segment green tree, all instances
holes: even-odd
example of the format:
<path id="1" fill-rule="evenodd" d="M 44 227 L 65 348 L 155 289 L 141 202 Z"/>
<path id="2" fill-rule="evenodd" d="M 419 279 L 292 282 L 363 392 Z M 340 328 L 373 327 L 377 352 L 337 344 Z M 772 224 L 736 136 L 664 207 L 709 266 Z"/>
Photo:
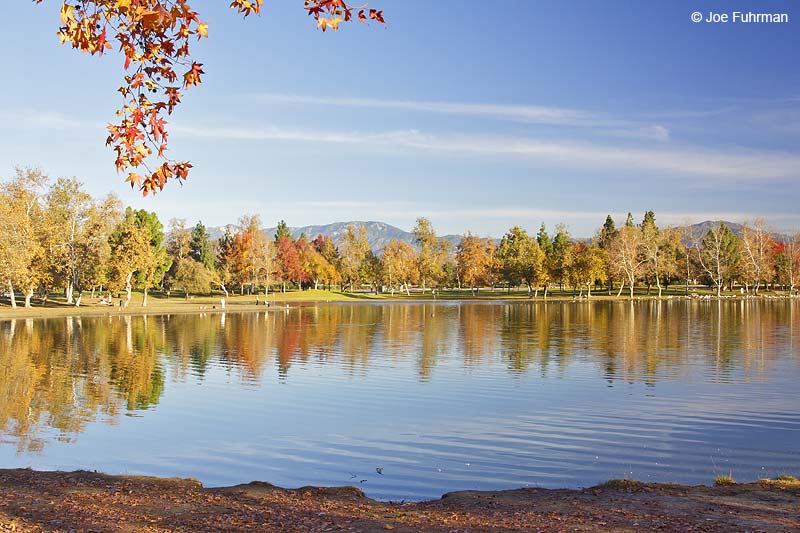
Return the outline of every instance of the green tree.
<path id="1" fill-rule="evenodd" d="M 278 224 L 274 238 L 274 241 L 277 243 L 280 238 L 286 238 L 293 241 L 291 233 L 285 221 L 281 220 Z"/>
<path id="2" fill-rule="evenodd" d="M 129 207 L 125 212 L 130 211 L 136 226 L 143 230 L 146 236 L 148 245 L 139 259 L 136 272 L 137 285 L 143 290 L 142 308 L 147 306 L 149 289 L 159 285 L 172 264 L 172 260 L 168 258 L 166 248 L 164 244 L 165 238 L 162 224 L 155 213 L 144 210 L 133 210 Z"/>
<path id="3" fill-rule="evenodd" d="M 618 232 L 615 226 L 615 222 L 609 213 L 606 219 L 603 226 L 600 231 L 597 241 L 598 246 L 602 249 L 607 249 L 610 247 L 611 243 L 616 236 Z"/>
<path id="4" fill-rule="evenodd" d="M 534 238 L 530 237 L 525 230 L 515 226 L 508 231 L 501 240 L 500 245 L 497 250 L 497 257 L 499 261 L 501 275 L 512 287 L 523 283 L 528 287 L 528 293 L 532 292 L 534 286 L 538 286 L 542 279 L 542 273 L 546 266 L 544 254 Z"/>
<path id="5" fill-rule="evenodd" d="M 188 258 L 177 259 L 177 263 L 173 267 L 173 274 L 170 279 L 170 287 L 181 290 L 188 296 L 190 293 L 203 294 L 208 293 L 214 280 L 212 274 L 207 270 L 203 264 Z"/>
<path id="6" fill-rule="evenodd" d="M 214 270 L 215 266 L 215 260 L 212 245 L 206 228 L 200 220 L 191 230 L 190 257 L 194 260 L 200 263 L 210 272 Z"/>
<path id="7" fill-rule="evenodd" d="M 602 250 L 607 251 L 618 234 L 618 230 L 613 219 L 609 213 L 597 237 L 597 244 Z M 606 262 L 607 269 L 606 276 L 608 283 L 608 295 L 611 295 L 613 286 L 613 279 L 609 267 L 608 262 Z"/>
<path id="8" fill-rule="evenodd" d="M 565 225 L 560 224 L 556 226 L 556 234 L 553 238 L 552 245 L 551 265 L 552 273 L 552 278 L 557 281 L 563 289 L 563 285 L 567 282 L 565 267 L 565 261 L 569 252 L 572 248 L 572 239 Z"/>

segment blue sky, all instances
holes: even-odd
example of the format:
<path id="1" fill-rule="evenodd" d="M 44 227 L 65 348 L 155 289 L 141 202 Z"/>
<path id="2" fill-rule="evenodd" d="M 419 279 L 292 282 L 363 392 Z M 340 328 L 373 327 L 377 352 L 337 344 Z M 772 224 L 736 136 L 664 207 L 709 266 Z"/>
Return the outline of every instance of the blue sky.
<path id="1" fill-rule="evenodd" d="M 336 33 L 318 32 L 298 1 L 267 0 L 263 16 L 243 21 L 222 2 L 195 1 L 211 37 L 194 48 L 207 73 L 202 86 L 189 91 L 171 120 L 170 154 L 193 161 L 195 169 L 184 187 L 173 184 L 155 198 L 142 199 L 114 173 L 112 152 L 104 146 L 105 124 L 114 118 L 123 62 L 115 53 L 94 59 L 57 43 L 59 0 L 46 0 L 42 6 L 19 0 L 8 6 L 0 22 L 4 83 L 0 85 L 0 176 L 10 176 L 15 165 L 38 165 L 53 176 L 77 176 L 93 194 L 117 193 L 126 203 L 156 211 L 165 220 L 175 217 L 217 225 L 234 222 L 243 213 L 259 213 L 267 226 L 283 218 L 292 226 L 347 220 L 382 220 L 410 230 L 417 216 L 428 216 L 440 233 L 474 232 L 496 236 L 515 223 L 535 231 L 540 223 L 565 222 L 576 236 L 591 235 L 609 212 L 618 219 L 652 209 L 662 225 L 719 217 L 739 221 L 760 215 L 779 230 L 800 227 L 800 57 L 800 3 L 773 1 L 542 1 L 373 0 L 371 6 L 384 9 L 388 26 L 350 24 Z M 735 10 L 788 13 L 789 24 L 709 24 L 690 21 L 692 11 L 731 13 Z"/>

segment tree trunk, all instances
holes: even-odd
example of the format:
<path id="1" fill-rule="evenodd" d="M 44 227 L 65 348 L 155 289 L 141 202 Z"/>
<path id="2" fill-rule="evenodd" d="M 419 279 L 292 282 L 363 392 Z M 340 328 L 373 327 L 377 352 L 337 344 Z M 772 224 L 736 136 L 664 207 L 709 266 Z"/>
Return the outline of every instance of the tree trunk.
<path id="1" fill-rule="evenodd" d="M 629 292 L 631 300 L 634 296 L 634 287 L 633 283 L 630 283 L 630 290 Z"/>
<path id="2" fill-rule="evenodd" d="M 593 284 L 589 283 L 591 284 L 587 284 L 587 298 L 591 298 L 591 285 Z"/>
<path id="3" fill-rule="evenodd" d="M 73 304 L 74 302 L 73 293 L 74 289 L 73 285 L 71 281 L 69 281 L 66 286 L 65 289 L 65 293 L 67 304 Z"/>
<path id="4" fill-rule="evenodd" d="M 82 299 L 82 292 L 80 292 L 78 297 L 76 301 L 75 302 L 75 307 L 80 307 L 80 306 Z"/>
<path id="5" fill-rule="evenodd" d="M 30 287 L 25 295 L 25 302 L 24 307 L 26 308 L 30 308 L 31 306 L 31 300 L 34 294 L 34 290 L 33 287 Z"/>
<path id="6" fill-rule="evenodd" d="M 658 291 L 658 297 L 661 298 L 662 294 L 662 288 L 659 277 L 657 276 L 655 277 Z"/>
<path id="7" fill-rule="evenodd" d="M 131 282 L 133 274 L 133 272 L 130 272 L 126 277 L 126 299 L 123 307 L 127 307 L 131 299 L 132 295 L 132 287 Z"/>
<path id="8" fill-rule="evenodd" d="M 619 290 L 617 294 L 617 298 L 619 298 L 620 297 L 622 292 L 624 288 L 624 281 L 623 281 L 620 286 Z"/>
<path id="9" fill-rule="evenodd" d="M 716 285 L 716 295 L 717 297 L 721 297 L 722 287 L 722 281 L 719 281 Z"/>
<path id="10" fill-rule="evenodd" d="M 543 298 L 546 299 L 547 297 L 548 289 L 548 285 L 545 285 L 544 288 Z"/>
<path id="11" fill-rule="evenodd" d="M 11 306 L 14 310 L 17 306 L 16 299 L 12 282 L 10 281 L 9 280 L 8 285 Z"/>
<path id="12" fill-rule="evenodd" d="M 143 291 L 143 296 L 142 307 L 146 307 L 147 306 L 148 298 L 148 289 L 147 285 L 145 285 Z"/>

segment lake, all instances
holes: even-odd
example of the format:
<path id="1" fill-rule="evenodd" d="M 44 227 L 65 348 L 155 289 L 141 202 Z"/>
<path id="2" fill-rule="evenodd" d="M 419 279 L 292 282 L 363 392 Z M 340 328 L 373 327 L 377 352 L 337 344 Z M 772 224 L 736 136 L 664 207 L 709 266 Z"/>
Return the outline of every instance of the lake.
<path id="1" fill-rule="evenodd" d="M 0 466 L 192 477 L 211 487 L 261 480 L 288 487 L 307 485 L 357 485 L 371 497 L 412 500 L 435 498 L 450 490 L 531 487 L 583 487 L 614 478 L 710 485 L 717 474 L 729 474 L 741 481 L 787 473 L 800 474 L 800 302 L 787 300 L 661 301 L 324 304 L 248 313 L 192 315 L 81 317 L 0 321 Z"/>

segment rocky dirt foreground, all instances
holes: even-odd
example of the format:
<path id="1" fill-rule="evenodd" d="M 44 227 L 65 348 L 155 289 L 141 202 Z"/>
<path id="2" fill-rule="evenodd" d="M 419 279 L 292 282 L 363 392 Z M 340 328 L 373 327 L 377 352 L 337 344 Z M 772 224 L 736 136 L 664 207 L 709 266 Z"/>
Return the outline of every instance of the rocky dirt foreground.
<path id="1" fill-rule="evenodd" d="M 0 470 L 0 532 L 224 532 L 421 531 L 444 532 L 520 531 L 602 531 L 621 532 L 644 531 L 800 531 L 800 484 L 796 481 L 768 481 L 712 487 L 614 481 L 584 490 L 525 489 L 493 492 L 464 491 L 446 494 L 441 500 L 412 503 L 388 503 L 371 500 L 355 487 L 284 489 L 260 482 L 225 488 L 204 488 L 198 481 L 109 475 L 87 472 L 40 472 L 29 470 Z"/>

